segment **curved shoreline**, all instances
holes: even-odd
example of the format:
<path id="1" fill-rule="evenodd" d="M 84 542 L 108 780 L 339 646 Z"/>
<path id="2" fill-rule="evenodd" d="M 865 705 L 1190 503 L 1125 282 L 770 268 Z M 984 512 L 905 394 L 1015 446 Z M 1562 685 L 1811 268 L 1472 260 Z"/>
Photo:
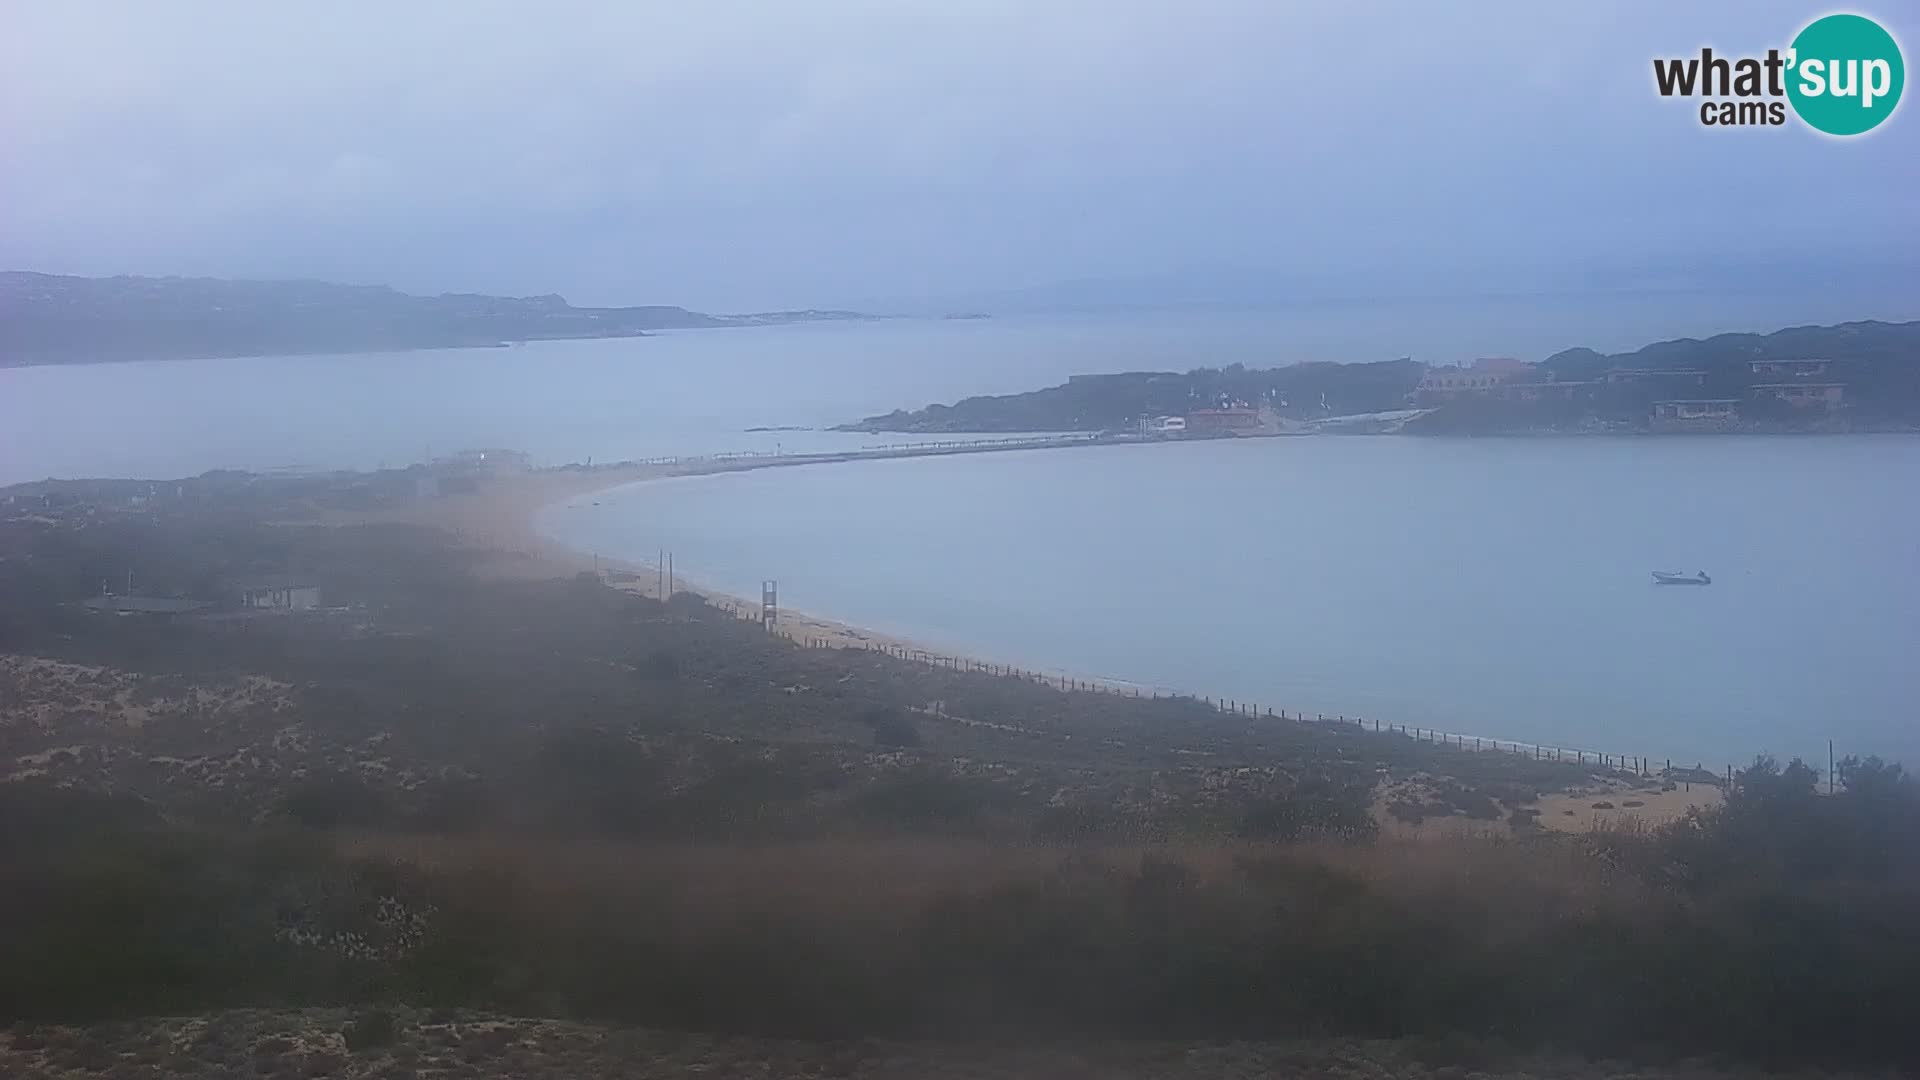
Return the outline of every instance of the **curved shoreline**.
<path id="1" fill-rule="evenodd" d="M 627 475 L 570 491 L 554 499 L 523 507 L 526 533 L 550 577 L 553 570 L 600 573 L 609 586 L 639 596 L 660 600 L 662 568 L 655 561 L 608 556 L 571 544 L 541 527 L 541 519 L 555 510 L 583 508 L 583 500 L 671 479 L 696 479 L 764 468 L 841 463 L 877 456 L 929 456 L 924 454 L 882 454 L 878 455 L 819 455 L 776 459 L 712 468 L 666 468 L 644 475 Z M 874 649 L 922 662 L 977 666 L 1026 674 L 1062 687 L 1167 696 L 1187 696 L 1181 691 L 1111 676 L 1095 676 L 1062 668 L 1028 668 L 969 654 L 967 650 L 941 647 L 910 635 L 892 633 L 846 620 L 781 606 L 775 632 L 811 647 Z M 757 621 L 761 601 L 716 587 L 676 571 L 668 592 L 694 594 L 746 621 Z M 614 571 L 618 577 L 610 580 L 607 571 Z"/>
<path id="2" fill-rule="evenodd" d="M 937 443 L 804 455 L 740 455 L 565 466 L 483 477 L 472 495 L 416 497 L 382 510 L 328 514 L 326 520 L 336 524 L 405 523 L 448 531 L 482 577 L 529 580 L 592 573 L 618 572 L 608 585 L 638 595 L 659 599 L 658 568 L 648 561 L 605 556 L 570 544 L 540 528 L 542 515 L 611 491 L 674 477 L 688 478 L 779 467 L 1018 449 L 1120 444 L 1055 437 L 980 444 Z M 1201 697 L 1192 691 L 1061 669 L 1025 669 L 1001 659 L 986 661 L 969 650 L 932 648 L 927 641 L 805 611 L 782 608 L 778 632 L 807 646 L 876 649 L 921 662 L 1018 674 L 1068 689 Z M 1426 741 L 1592 761 L 1635 762 L 1652 760 L 1577 747 L 1384 723 L 1379 725 Z M 676 575 L 673 590 L 696 594 L 745 621 L 758 621 L 759 601 Z M 1217 707 L 1238 711 L 1241 704 L 1221 700 Z"/>
<path id="3" fill-rule="evenodd" d="M 890 633 L 848 621 L 782 607 L 778 633 L 812 647 L 880 649 L 904 659 L 964 669 L 1017 674 L 1071 690 L 1197 698 L 1223 710 L 1257 717 L 1270 715 L 1305 720 L 1304 714 L 1269 712 L 1263 707 L 1204 695 L 1195 690 L 1144 683 L 1115 676 L 1094 676 L 1064 668 L 1025 668 L 999 660 L 988 660 L 964 648 L 944 649 L 909 635 Z M 608 585 L 638 595 L 659 599 L 659 567 L 649 560 L 611 558 L 571 544 L 540 528 L 540 518 L 548 512 L 568 507 L 581 508 L 590 497 L 670 478 L 694 478 L 771 467 L 859 460 L 858 456 L 824 455 L 699 468 L 660 468 L 641 475 L 610 476 L 604 482 L 582 486 L 528 508 L 526 526 L 551 574 L 555 563 L 564 561 L 569 572 L 623 571 L 632 577 Z M 1367 722 L 1369 730 L 1400 731 L 1420 741 L 1444 742 L 1468 750 L 1512 752 L 1634 769 L 1657 767 L 1652 758 L 1581 747 L 1399 724 Z M 757 621 L 760 601 L 677 575 L 672 591 L 693 593 L 747 621 Z M 1316 715 L 1316 721 L 1362 723 L 1329 713 Z"/>

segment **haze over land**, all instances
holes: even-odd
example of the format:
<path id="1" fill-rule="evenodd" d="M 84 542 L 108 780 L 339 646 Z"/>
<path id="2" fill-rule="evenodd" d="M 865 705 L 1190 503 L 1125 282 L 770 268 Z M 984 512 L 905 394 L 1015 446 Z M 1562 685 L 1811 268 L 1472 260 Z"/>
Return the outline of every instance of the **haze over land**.
<path id="1" fill-rule="evenodd" d="M 519 298 L 463 294 L 415 297 L 379 286 L 344 286 L 320 282 L 121 277 L 102 279 L 0 271 L 0 367 L 17 365 L 487 346 L 536 340 L 638 337 L 650 330 L 735 327 L 859 317 L 844 311 L 792 311 L 716 316 L 669 306 L 576 308 L 557 294 Z"/>
<path id="2" fill-rule="evenodd" d="M 1654 89 L 1650 57 L 1783 48 L 1817 11 L 1799 0 L 1474 5 L 1469 18 L 1428 0 L 820 0 L 812 2 L 75 0 L 4 7 L 0 59 L 0 1076 L 245 1076 L 1365 1077 L 1374 1080 L 1920 1074 L 1920 786 L 1895 759 L 1920 760 L 1920 502 L 1920 103 L 1860 139 L 1821 138 L 1804 124 L 1725 132 Z M 1911 5 L 1881 17 L 1896 38 L 1920 41 Z"/>

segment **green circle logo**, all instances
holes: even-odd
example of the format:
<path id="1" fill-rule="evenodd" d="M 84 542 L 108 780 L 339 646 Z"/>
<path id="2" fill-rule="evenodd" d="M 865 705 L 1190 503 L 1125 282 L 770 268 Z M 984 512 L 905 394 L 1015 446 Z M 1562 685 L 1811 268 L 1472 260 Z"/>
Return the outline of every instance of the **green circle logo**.
<path id="1" fill-rule="evenodd" d="M 1820 18 L 1802 29 L 1791 44 L 1787 93 L 1794 110 L 1806 124 L 1828 135 L 1849 136 L 1861 134 L 1879 125 L 1895 110 L 1904 85 L 1904 64 L 1898 45 L 1890 34 L 1876 22 L 1855 14 L 1836 14 Z"/>

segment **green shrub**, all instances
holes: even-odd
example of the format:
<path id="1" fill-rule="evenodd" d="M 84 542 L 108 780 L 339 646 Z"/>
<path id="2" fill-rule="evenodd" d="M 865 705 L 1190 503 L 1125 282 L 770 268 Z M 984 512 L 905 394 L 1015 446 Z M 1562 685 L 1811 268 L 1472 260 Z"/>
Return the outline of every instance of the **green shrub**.
<path id="1" fill-rule="evenodd" d="M 389 1009 L 377 1008 L 362 1011 L 344 1028 L 343 1035 L 347 1047 L 350 1051 L 359 1052 L 388 1047 L 398 1039 L 399 1025 L 395 1014 Z"/>

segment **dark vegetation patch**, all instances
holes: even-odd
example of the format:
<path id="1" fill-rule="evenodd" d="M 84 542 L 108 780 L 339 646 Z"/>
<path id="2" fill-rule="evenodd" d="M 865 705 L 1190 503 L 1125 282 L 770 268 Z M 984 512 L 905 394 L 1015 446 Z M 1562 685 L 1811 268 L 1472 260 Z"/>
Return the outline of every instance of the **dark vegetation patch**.
<path id="1" fill-rule="evenodd" d="M 1147 848 L 976 845 L 960 839 L 839 840 L 770 848 L 607 844 L 561 850 L 539 837 L 325 840 L 306 833 L 211 834 L 141 827 L 16 850 L 0 881 L 0 1016 L 41 1020 L 198 1010 L 260 1001 L 364 1003 L 345 1035 L 357 1054 L 395 1037 L 377 1003 L 472 1007 L 767 1035 L 1272 1039 L 1313 1031 L 1429 1041 L 1434 1054 L 1466 1064 L 1486 1045 L 1656 1056 L 1730 1052 L 1750 1061 L 1920 1061 L 1911 1023 L 1920 938 L 1910 923 L 1920 872 L 1909 838 L 1920 825 L 1920 799 L 1901 775 L 1870 762 L 1848 764 L 1849 791 L 1815 796 L 1810 771 L 1762 764 L 1744 774 L 1726 806 L 1662 831 L 1416 846 L 1187 844 Z M 976 802 L 948 793 L 873 811 L 951 822 Z"/>
<path id="2" fill-rule="evenodd" d="M 1370 806 L 1379 779 L 1427 778 L 1388 814 L 1532 823 L 1521 804 L 1584 779 L 1577 767 L 1336 727 L 1223 716 L 1198 702 L 1080 693 L 867 654 L 802 649 L 684 596 L 662 605 L 586 581 L 481 583 L 439 537 L 414 530 L 261 525 L 302 515 L 243 484 L 195 514 L 0 522 L 0 648 L 82 668 L 0 724 L 0 764 L 46 759 L 0 797 L 0 1022 L 128 1017 L 266 1004 L 337 1006 L 347 1053 L 268 1044 L 210 1025 L 190 1051 L 229 1070 L 341 1070 L 424 1039 L 404 1009 L 488 1009 L 764 1035 L 1277 1039 L 1316 1033 L 1409 1040 L 1434 1067 L 1467 1069 L 1542 1045 L 1610 1055 L 1732 1054 L 1749 1063 L 1854 1060 L 1893 1068 L 1920 1064 L 1920 934 L 1910 916 L 1920 902 L 1920 798 L 1897 767 L 1848 761 L 1840 795 L 1816 796 L 1810 770 L 1763 761 L 1740 776 L 1725 805 L 1665 829 L 1412 846 L 1374 843 Z M 229 577 L 297 560 L 346 613 L 263 620 L 101 618 L 71 606 L 137 551 L 155 588 L 210 595 Z M 273 703 L 155 713 L 142 724 L 99 724 L 98 694 L 131 677 L 155 707 L 261 676 L 286 689 Z M 488 1068 L 527 1047 L 474 1030 L 445 1068 Z M 94 1066 L 41 1027 L 15 1031 L 79 1069 Z"/>

